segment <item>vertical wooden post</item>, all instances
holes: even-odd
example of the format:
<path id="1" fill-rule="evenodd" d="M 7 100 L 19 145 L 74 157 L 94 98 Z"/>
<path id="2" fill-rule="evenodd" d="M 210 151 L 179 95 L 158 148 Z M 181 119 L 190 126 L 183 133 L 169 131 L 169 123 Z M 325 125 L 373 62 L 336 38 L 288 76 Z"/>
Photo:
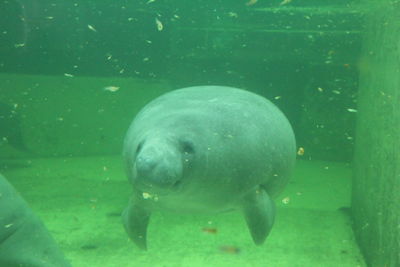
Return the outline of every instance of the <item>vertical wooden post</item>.
<path id="1" fill-rule="evenodd" d="M 360 84 L 358 102 L 357 128 L 352 203 L 352 208 L 356 238 L 369 266 L 392 267 L 400 266 L 400 1 L 386 0 L 375 1 L 365 0 L 366 5 L 371 9 L 366 18 L 367 27 L 365 33 L 363 53 L 359 66 L 360 70 Z"/>

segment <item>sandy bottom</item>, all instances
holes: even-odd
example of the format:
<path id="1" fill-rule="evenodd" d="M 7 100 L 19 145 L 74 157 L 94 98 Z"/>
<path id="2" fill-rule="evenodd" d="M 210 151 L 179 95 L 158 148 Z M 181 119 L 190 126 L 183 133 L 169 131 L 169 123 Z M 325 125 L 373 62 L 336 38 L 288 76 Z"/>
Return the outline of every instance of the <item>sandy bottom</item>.
<path id="1" fill-rule="evenodd" d="M 142 266 L 189 267 L 204 266 L 271 266 L 275 267 L 284 266 L 290 267 L 319 266 L 329 267 L 346 266 L 353 267 L 365 265 L 353 236 L 349 214 L 351 181 L 351 166 L 341 163 L 298 160 L 294 178 L 277 200 L 277 218 L 273 229 L 265 244 L 259 247 L 253 244 L 243 219 L 239 212 L 202 216 L 153 213 L 148 232 L 148 252 L 139 251 L 128 239 L 121 224 L 120 214 L 128 201 L 130 189 L 124 174 L 121 157 L 108 157 L 38 159 L 0 162 L 1 171 L 30 204 L 33 210 L 41 217 L 67 257 L 75 267 L 84 266 Z M 203 231 L 210 227 L 212 231 Z"/>

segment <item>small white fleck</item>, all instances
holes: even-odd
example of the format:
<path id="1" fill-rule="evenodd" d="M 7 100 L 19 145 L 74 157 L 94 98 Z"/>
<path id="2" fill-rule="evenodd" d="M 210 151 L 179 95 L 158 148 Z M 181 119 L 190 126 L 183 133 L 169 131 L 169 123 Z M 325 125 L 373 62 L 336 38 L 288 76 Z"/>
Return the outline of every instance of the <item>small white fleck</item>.
<path id="1" fill-rule="evenodd" d="M 115 92 L 119 90 L 121 88 L 117 86 L 107 86 L 103 88 L 105 90 L 103 91 Z"/>
<path id="2" fill-rule="evenodd" d="M 157 28 L 158 31 L 162 31 L 164 27 L 163 26 L 162 22 L 157 18 L 155 18 L 155 21 Z"/>
<path id="3" fill-rule="evenodd" d="M 284 204 L 288 204 L 290 201 L 290 197 L 286 197 L 282 199 L 282 203 Z"/>
<path id="4" fill-rule="evenodd" d="M 92 25 L 88 24 L 87 26 L 89 30 L 94 31 L 92 32 L 97 32 L 97 31 Z"/>

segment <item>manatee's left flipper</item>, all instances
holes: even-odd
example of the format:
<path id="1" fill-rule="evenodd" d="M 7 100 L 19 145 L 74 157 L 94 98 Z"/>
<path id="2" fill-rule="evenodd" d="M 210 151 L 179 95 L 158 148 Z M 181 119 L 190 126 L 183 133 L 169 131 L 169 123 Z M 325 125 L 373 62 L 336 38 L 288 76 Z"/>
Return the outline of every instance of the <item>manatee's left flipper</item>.
<path id="1" fill-rule="evenodd" d="M 256 245 L 260 245 L 264 242 L 270 231 L 273 225 L 275 216 L 275 207 L 274 203 L 263 188 L 260 187 L 246 195 L 244 199 L 243 210 L 246 221 L 254 242 Z"/>
<path id="2" fill-rule="evenodd" d="M 149 220 L 151 213 L 140 205 L 134 202 L 136 201 L 131 200 L 129 206 L 124 210 L 123 215 L 123 223 L 126 231 L 131 240 L 142 250 L 147 250 L 147 243 L 146 239 L 147 233 L 147 228 Z"/>

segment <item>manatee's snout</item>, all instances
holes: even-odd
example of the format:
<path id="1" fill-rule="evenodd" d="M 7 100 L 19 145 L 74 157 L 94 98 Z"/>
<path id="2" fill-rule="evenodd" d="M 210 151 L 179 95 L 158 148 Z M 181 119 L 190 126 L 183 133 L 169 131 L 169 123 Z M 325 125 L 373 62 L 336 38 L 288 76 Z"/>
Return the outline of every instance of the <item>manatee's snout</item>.
<path id="1" fill-rule="evenodd" d="M 178 151 L 172 147 L 165 145 L 145 145 L 141 150 L 136 157 L 135 166 L 136 164 L 136 181 L 139 187 L 143 187 L 142 190 L 155 191 L 161 191 L 175 189 L 180 183 L 182 176 L 182 166 L 181 157 Z"/>

